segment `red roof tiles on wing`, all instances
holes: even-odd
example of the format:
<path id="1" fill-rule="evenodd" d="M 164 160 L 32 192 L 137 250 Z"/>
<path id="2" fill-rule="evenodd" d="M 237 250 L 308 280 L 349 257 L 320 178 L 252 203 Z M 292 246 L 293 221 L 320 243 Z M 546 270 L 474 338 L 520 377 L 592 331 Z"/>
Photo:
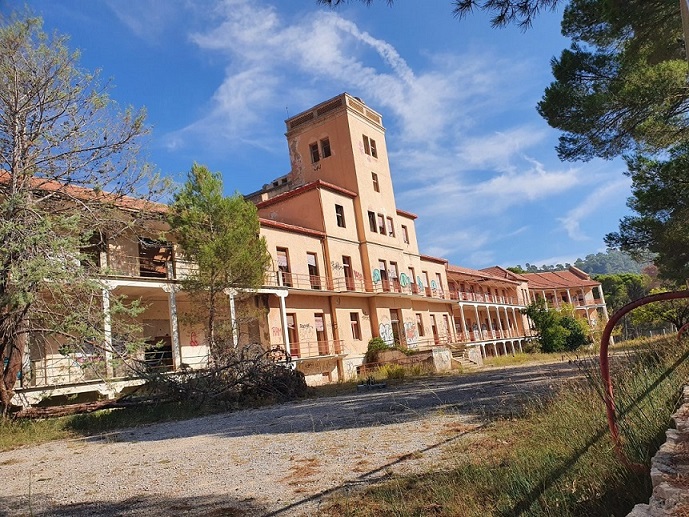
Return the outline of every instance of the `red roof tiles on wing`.
<path id="1" fill-rule="evenodd" d="M 335 192 L 353 198 L 357 196 L 356 193 L 333 184 L 319 180 L 307 184 L 281 194 L 269 199 L 256 203 L 257 208 L 263 208 L 271 205 L 300 195 L 313 189 L 321 188 Z"/>
<path id="2" fill-rule="evenodd" d="M 319 238 L 323 238 L 327 235 L 325 233 L 320 231 L 272 220 L 263 218 L 259 218 L 260 225 L 264 227 L 269 227 L 286 231 L 310 236 Z"/>
<path id="3" fill-rule="evenodd" d="M 593 280 L 584 272 L 576 268 L 570 268 L 570 270 L 538 273 L 525 273 L 521 275 L 526 279 L 529 285 L 529 289 L 552 289 L 565 288 L 588 287 L 594 287 L 601 284 Z"/>

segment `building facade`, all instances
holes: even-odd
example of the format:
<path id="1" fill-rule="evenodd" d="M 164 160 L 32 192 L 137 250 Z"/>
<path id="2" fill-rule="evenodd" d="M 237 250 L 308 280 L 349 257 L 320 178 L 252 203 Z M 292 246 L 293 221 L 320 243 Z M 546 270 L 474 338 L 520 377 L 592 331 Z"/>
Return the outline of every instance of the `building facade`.
<path id="1" fill-rule="evenodd" d="M 533 333 L 521 310 L 539 296 L 555 307 L 562 302 L 572 303 L 591 322 L 607 315 L 599 284 L 580 271 L 519 275 L 498 267 L 477 270 L 451 265 L 444 259 L 420 253 L 415 226 L 417 216 L 396 206 L 382 117 L 361 100 L 344 93 L 286 120 L 287 137 L 291 166 L 290 172 L 245 197 L 257 205 L 261 229 L 273 261 L 262 288 L 255 293 L 255 302 L 265 315 L 255 324 L 241 329 L 237 342 L 259 342 L 267 349 L 282 351 L 313 385 L 356 377 L 371 337 L 417 350 L 442 346 L 459 349 L 474 348 L 484 356 L 517 353 Z M 153 358 L 167 369 L 204 368 L 208 357 L 202 329 L 188 325 L 184 316 L 193 310 L 188 296 L 178 285 L 188 268 L 174 242 L 159 240 L 166 228 L 157 222 L 148 229 L 126 233 L 108 241 L 97 253 L 103 284 L 104 319 L 108 317 L 108 300 L 111 295 L 139 299 L 147 309 L 139 316 L 144 338 L 157 346 Z M 45 395 L 91 392 L 109 396 L 138 380 L 123 378 L 110 366 L 105 373 L 106 382 L 82 369 L 79 357 L 61 354 L 56 346 L 33 347 L 17 400 L 30 404 Z M 228 293 L 226 309 L 232 318 L 234 306 L 232 293 Z M 105 346 L 115 346 L 116 337 L 108 334 L 106 324 Z"/>

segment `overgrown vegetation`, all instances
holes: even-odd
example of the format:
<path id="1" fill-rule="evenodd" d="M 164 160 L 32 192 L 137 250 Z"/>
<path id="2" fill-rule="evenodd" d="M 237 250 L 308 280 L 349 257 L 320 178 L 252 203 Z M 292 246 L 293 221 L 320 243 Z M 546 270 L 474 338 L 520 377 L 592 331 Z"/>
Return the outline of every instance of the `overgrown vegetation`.
<path id="1" fill-rule="evenodd" d="M 539 345 L 539 350 L 546 353 L 556 352 L 573 351 L 592 342 L 591 330 L 585 320 L 577 316 L 572 306 L 567 304 L 557 309 L 548 308 L 544 299 L 538 299 L 532 303 L 523 311 L 531 320 L 537 333 L 537 341 Z"/>
<path id="2" fill-rule="evenodd" d="M 461 515 L 466 517 L 492 515 L 496 516 L 529 515 L 537 516 L 626 515 L 634 504 L 648 499 L 651 488 L 649 475 L 633 473 L 625 468 L 614 454 L 608 433 L 597 368 L 592 362 L 583 368 L 590 381 L 565 387 L 550 403 L 533 405 L 522 418 L 494 422 L 467 437 L 443 455 L 443 463 L 423 474 L 397 477 L 375 485 L 358 494 L 335 499 L 328 510 L 328 515 L 375 516 Z M 648 465 L 652 455 L 662 441 L 681 388 L 689 373 L 688 346 L 678 347 L 674 340 L 665 340 L 657 345 L 643 348 L 616 361 L 614 379 L 620 426 L 629 458 Z"/>

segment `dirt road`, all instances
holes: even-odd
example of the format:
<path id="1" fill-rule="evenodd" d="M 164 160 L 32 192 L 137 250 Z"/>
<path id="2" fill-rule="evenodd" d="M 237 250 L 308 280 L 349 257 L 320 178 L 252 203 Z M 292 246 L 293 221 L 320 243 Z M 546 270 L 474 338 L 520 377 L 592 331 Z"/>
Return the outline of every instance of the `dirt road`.
<path id="1" fill-rule="evenodd" d="M 508 414 L 530 399 L 549 394 L 561 381 L 581 375 L 576 366 L 565 363 L 486 370 L 470 374 L 427 378 L 384 389 L 328 398 L 304 400 L 283 405 L 119 431 L 104 436 L 55 442 L 0 454 L 0 475 L 5 481 L 0 499 L 0 515 L 44 515 L 67 516 L 106 515 L 259 515 L 271 516 L 316 515 L 325 496 L 335 491 L 348 491 L 391 474 L 417 471 L 446 459 L 442 451 L 448 444 L 460 440 L 497 415 Z"/>

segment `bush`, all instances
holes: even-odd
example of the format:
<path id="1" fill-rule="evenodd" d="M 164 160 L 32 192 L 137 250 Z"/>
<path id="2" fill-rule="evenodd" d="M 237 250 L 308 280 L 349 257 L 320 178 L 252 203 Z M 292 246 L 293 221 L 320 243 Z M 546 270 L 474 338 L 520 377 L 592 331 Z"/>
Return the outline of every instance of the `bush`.
<path id="1" fill-rule="evenodd" d="M 394 347 L 388 345 L 379 337 L 374 337 L 369 340 L 367 352 L 366 352 L 364 361 L 368 363 L 369 362 L 377 362 L 377 357 L 379 352 L 384 351 L 390 350 Z"/>

